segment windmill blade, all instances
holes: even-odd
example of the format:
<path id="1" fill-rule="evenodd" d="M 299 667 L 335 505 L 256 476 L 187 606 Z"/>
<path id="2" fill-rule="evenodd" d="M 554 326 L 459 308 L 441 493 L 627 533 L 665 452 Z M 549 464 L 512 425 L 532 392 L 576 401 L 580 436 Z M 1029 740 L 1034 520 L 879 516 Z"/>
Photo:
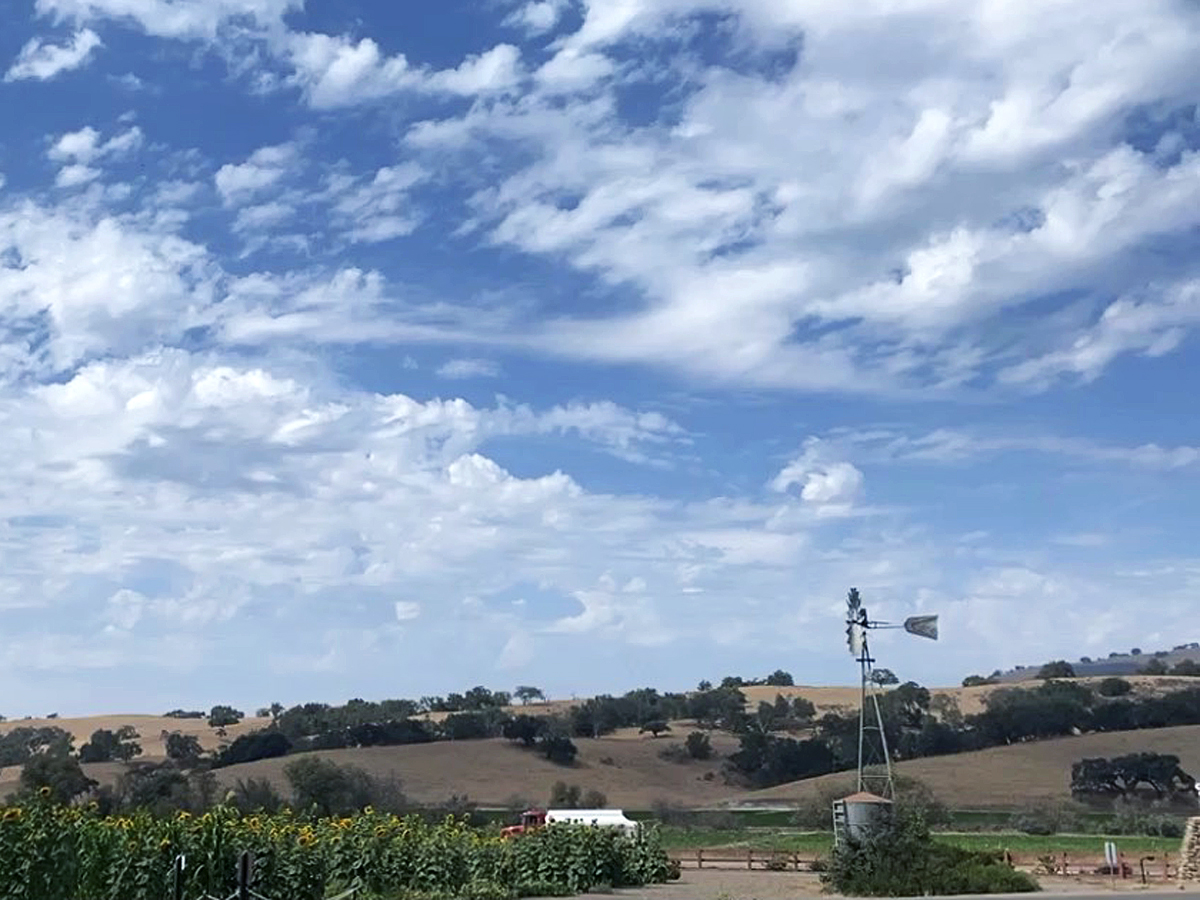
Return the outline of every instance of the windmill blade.
<path id="1" fill-rule="evenodd" d="M 863 648 L 864 631 L 862 626 L 856 622 L 850 622 L 847 627 L 847 641 L 850 654 L 856 658 L 861 655 Z"/>
<path id="2" fill-rule="evenodd" d="M 933 615 L 908 617 L 904 623 L 904 630 L 911 634 L 934 640 L 938 640 L 938 615 Z"/>
<path id="3" fill-rule="evenodd" d="M 860 594 L 856 588 L 851 588 L 847 596 L 847 601 L 848 619 L 858 619 L 862 606 L 862 602 Z"/>

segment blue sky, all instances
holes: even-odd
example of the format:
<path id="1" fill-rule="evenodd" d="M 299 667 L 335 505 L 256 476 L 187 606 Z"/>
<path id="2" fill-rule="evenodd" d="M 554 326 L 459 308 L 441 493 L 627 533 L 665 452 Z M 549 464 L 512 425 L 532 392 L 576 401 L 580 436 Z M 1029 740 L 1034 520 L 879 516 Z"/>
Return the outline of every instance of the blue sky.
<path id="1" fill-rule="evenodd" d="M 953 0 L 485 0 L 426 4 L 281 0 L 6 0 L 0 37 L 0 417 L 7 427 L 0 463 L 0 713 L 15 715 L 401 696 L 534 682 L 558 697 L 789 669 L 804 684 L 853 679 L 838 620 L 850 585 L 880 617 L 941 613 L 944 642 L 884 639 L 881 664 L 930 685 L 1010 664 L 1195 640 L 1200 567 L 1195 544 L 1200 445 L 1195 386 L 1200 369 L 1200 8 L 1183 0 L 957 2 Z"/>

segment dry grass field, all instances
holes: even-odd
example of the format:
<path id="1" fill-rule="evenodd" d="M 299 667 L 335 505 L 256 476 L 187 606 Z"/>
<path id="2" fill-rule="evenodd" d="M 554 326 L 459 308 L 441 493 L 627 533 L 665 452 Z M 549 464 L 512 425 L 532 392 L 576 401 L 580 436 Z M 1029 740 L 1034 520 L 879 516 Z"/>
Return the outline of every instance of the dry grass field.
<path id="1" fill-rule="evenodd" d="M 213 728 L 209 727 L 205 719 L 182 719 L 140 714 L 106 714 L 108 715 L 75 718 L 14 720 L 0 723 L 0 735 L 19 727 L 57 727 L 72 734 L 76 749 L 88 740 L 96 730 L 103 729 L 115 731 L 126 725 L 132 725 L 138 733 L 143 750 L 143 758 L 165 758 L 165 746 L 161 736 L 163 731 L 176 731 L 197 737 L 203 747 L 210 750 L 219 747 L 220 739 Z M 241 735 L 266 726 L 271 721 L 267 718 L 247 717 L 238 724 L 227 728 L 227 739 L 231 740 Z"/>
<path id="2" fill-rule="evenodd" d="M 899 762 L 895 771 L 921 780 L 944 802 L 957 809 L 1010 808 L 1032 802 L 1070 800 L 1069 786 L 1071 765 L 1083 757 L 1110 757 L 1142 750 L 1179 755 L 1183 769 L 1193 773 L 1200 770 L 1200 725 L 1171 728 L 1087 735 L 995 748 L 974 752 Z M 816 796 L 819 792 L 848 784 L 848 776 L 843 773 L 778 786 L 733 799 L 760 803 L 797 801 Z"/>
<path id="3" fill-rule="evenodd" d="M 399 777 L 407 795 L 418 802 L 436 804 L 458 793 L 482 805 L 506 805 L 516 799 L 545 803 L 553 782 L 560 780 L 603 791 L 614 806 L 645 810 L 661 799 L 686 808 L 747 804 L 789 804 L 849 782 L 845 773 L 788 784 L 761 791 L 748 791 L 725 784 L 720 774 L 720 761 L 681 764 L 660 759 L 657 753 L 671 738 L 652 739 L 628 733 L 594 740 L 578 739 L 579 765 L 566 770 L 504 741 L 473 741 L 399 747 L 333 751 L 319 754 L 334 761 L 357 765 L 376 775 Z M 896 771 L 923 780 L 949 807 L 965 809 L 1011 808 L 1042 800 L 1069 800 L 1070 765 L 1085 756 L 1113 756 L 1142 750 L 1177 754 L 1188 771 L 1200 771 L 1200 725 L 1177 728 L 1080 736 L 899 763 Z M 231 785 L 239 778 L 265 777 L 285 789 L 284 759 L 255 762 L 218 771 L 222 784 Z M 713 744 L 722 753 L 737 748 L 733 738 L 719 735 Z"/>
<path id="4" fill-rule="evenodd" d="M 196 736 L 206 750 L 216 749 L 222 740 L 204 719 L 178 719 L 160 716 L 133 714 L 112 714 L 100 716 L 53 719 L 24 719 L 0 723 L 0 735 L 19 727 L 58 727 L 72 734 L 76 749 L 88 741 L 95 730 L 106 729 L 115 731 L 128 724 L 137 730 L 144 754 L 138 759 L 149 760 L 166 759 L 165 746 L 161 736 L 163 731 L 175 731 Z M 91 777 L 104 784 L 113 782 L 123 767 L 118 763 L 88 764 L 84 767 Z M 269 724 L 270 719 L 250 717 L 227 729 L 227 741 Z M 0 798 L 16 789 L 20 771 L 19 767 L 0 768 Z"/>
<path id="5" fill-rule="evenodd" d="M 377 776 L 400 778 L 406 796 L 422 804 L 442 803 L 453 795 L 465 795 L 478 804 L 490 806 L 547 803 L 552 785 L 559 780 L 602 791 L 613 806 L 646 809 L 659 799 L 683 806 L 713 806 L 728 798 L 731 791 L 720 776 L 720 761 L 679 763 L 663 760 L 657 754 L 674 739 L 666 735 L 656 739 L 629 731 L 598 739 L 575 739 L 579 752 L 576 766 L 569 768 L 554 765 L 535 753 L 503 740 L 444 742 L 432 744 L 326 751 L 313 754 L 340 763 L 351 763 Z M 231 786 L 240 778 L 266 778 L 286 792 L 283 770 L 289 757 L 234 766 L 216 772 L 223 785 Z M 735 750 L 738 742 L 727 735 L 714 735 L 714 749 L 723 754 Z"/>

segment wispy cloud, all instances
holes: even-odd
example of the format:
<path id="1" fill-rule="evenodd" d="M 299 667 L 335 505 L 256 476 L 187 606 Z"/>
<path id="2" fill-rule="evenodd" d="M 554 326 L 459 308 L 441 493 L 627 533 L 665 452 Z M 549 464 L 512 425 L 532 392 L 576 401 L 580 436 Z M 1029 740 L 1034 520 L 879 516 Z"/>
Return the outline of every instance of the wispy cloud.
<path id="1" fill-rule="evenodd" d="M 456 380 L 487 378 L 497 378 L 500 374 L 500 368 L 495 362 L 483 359 L 469 358 L 450 359 L 437 368 L 436 372 L 439 377 Z"/>
<path id="2" fill-rule="evenodd" d="M 36 37 L 27 42 L 3 78 L 7 82 L 26 80 L 50 80 L 64 73 L 84 66 L 102 44 L 98 35 L 90 29 L 84 28 L 74 33 L 67 44 L 53 44 Z"/>

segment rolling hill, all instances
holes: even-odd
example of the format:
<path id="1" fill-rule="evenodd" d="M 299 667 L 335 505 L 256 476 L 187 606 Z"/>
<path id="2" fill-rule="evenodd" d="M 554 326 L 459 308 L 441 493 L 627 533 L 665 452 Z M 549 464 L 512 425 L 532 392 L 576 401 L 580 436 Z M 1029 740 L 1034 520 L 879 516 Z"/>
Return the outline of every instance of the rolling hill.
<path id="1" fill-rule="evenodd" d="M 25 719 L 0 722 L 0 735 L 22 727 L 55 727 L 70 733 L 74 739 L 76 749 L 88 740 L 95 731 L 101 729 L 114 731 L 129 724 L 137 730 L 145 758 L 166 758 L 165 744 L 161 736 L 164 731 L 196 736 L 204 749 L 211 750 L 220 747 L 221 739 L 204 719 L 186 719 L 140 714 L 108 714 L 90 717 Z M 270 718 L 246 717 L 239 724 L 227 727 L 227 739 L 232 740 L 239 736 L 264 727 L 270 723 Z"/>
<path id="2" fill-rule="evenodd" d="M 1183 769 L 1192 773 L 1200 772 L 1200 726 L 1183 726 L 1174 728 L 1095 734 L 1027 743 L 959 754 L 910 760 L 897 764 L 895 772 L 924 781 L 937 797 L 955 809 L 1010 808 L 1032 802 L 1068 800 L 1071 764 L 1085 757 L 1111 757 L 1133 752 L 1146 751 L 1179 755 Z M 839 773 L 753 792 L 733 801 L 760 804 L 792 803 L 817 796 L 823 791 L 853 786 L 851 774 Z"/>
<path id="3" fill-rule="evenodd" d="M 398 776 L 407 795 L 418 803 L 436 805 L 457 794 L 482 805 L 499 806 L 546 802 L 553 782 L 561 780 L 604 792 L 612 805 L 646 809 L 659 800 L 686 807 L 710 807 L 748 803 L 788 804 L 847 781 L 843 773 L 753 792 L 723 783 L 720 760 L 680 763 L 661 758 L 659 751 L 697 727 L 692 722 L 674 722 L 670 734 L 656 740 L 631 728 L 599 739 L 575 739 L 580 752 L 575 768 L 561 768 L 504 740 L 438 742 L 432 744 L 323 751 L 315 755 L 361 767 L 375 776 Z M 922 779 L 949 805 L 962 808 L 1010 807 L 1038 799 L 1067 799 L 1070 765 L 1084 756 L 1111 756 L 1137 749 L 1179 754 L 1187 770 L 1200 773 L 1200 726 L 1090 735 L 898 763 L 897 771 Z M 110 715 L 75 719 L 29 720 L 0 723 L 0 733 L 22 726 L 57 726 L 74 734 L 77 748 L 97 729 L 134 725 L 141 737 L 146 761 L 165 757 L 161 732 L 176 730 L 195 735 L 208 750 L 218 747 L 222 739 L 202 720 L 139 715 Z M 856 687 L 743 687 L 750 709 L 779 695 L 807 697 L 817 708 L 817 714 L 855 709 L 860 695 Z M 221 785 L 231 787 L 239 779 L 266 778 L 286 793 L 284 767 L 290 758 L 253 762 L 216 771 Z M 931 690 L 955 702 L 965 715 L 981 710 L 988 695 L 1006 685 Z M 1149 695 L 1197 685 L 1197 679 L 1138 676 L 1130 679 L 1136 694 Z M 102 783 L 113 783 L 123 769 L 119 762 L 84 766 L 90 777 Z M 270 720 L 250 718 L 228 729 L 226 741 L 266 725 Z M 512 708 L 535 715 L 564 711 L 569 701 Z M 19 768 L 0 769 L 0 797 L 16 788 Z M 726 754 L 738 748 L 735 736 L 716 732 L 712 742 L 717 753 Z"/>
<path id="4" fill-rule="evenodd" d="M 1179 645 L 1171 651 L 1160 651 L 1153 653 L 1114 653 L 1104 658 L 1069 661 L 1079 677 L 1129 676 L 1138 674 L 1152 659 L 1158 659 L 1169 668 L 1188 660 L 1200 663 L 1200 644 Z M 1001 673 L 999 680 L 1004 683 L 1014 683 L 1036 680 L 1040 665 L 1018 667 Z"/>

